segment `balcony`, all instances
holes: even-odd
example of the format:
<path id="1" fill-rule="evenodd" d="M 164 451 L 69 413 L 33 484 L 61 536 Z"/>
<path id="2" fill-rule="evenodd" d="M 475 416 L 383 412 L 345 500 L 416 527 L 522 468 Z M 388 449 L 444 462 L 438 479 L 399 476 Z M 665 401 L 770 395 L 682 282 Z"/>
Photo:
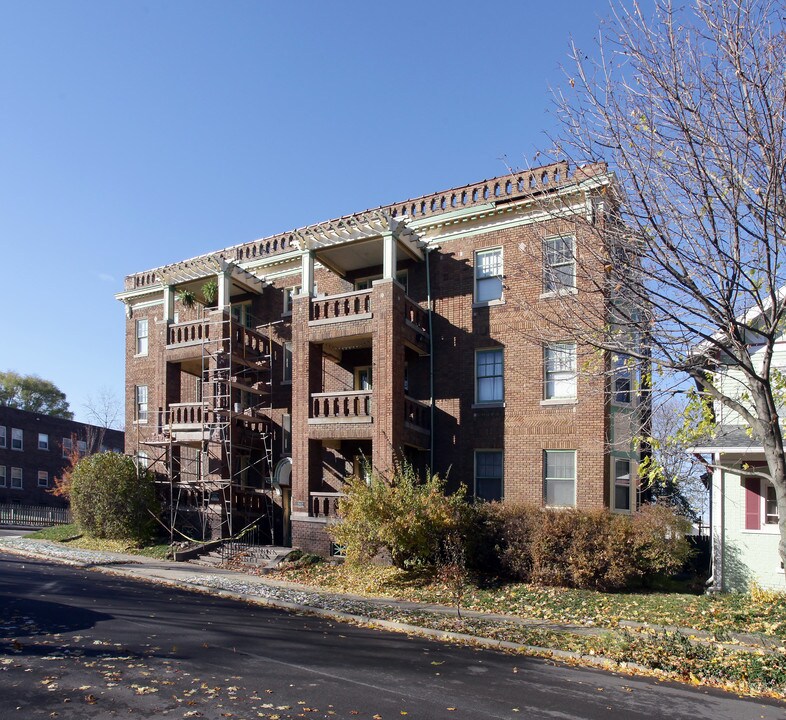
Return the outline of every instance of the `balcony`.
<path id="1" fill-rule="evenodd" d="M 334 393 L 312 393 L 309 417 L 309 424 L 340 423 L 372 423 L 372 390 L 362 390 L 360 391 L 346 391 Z"/>
<path id="2" fill-rule="evenodd" d="M 309 513 L 311 517 L 320 518 L 327 520 L 334 520 L 338 519 L 338 506 L 341 499 L 346 495 L 340 492 L 311 492 L 309 495 Z"/>
<path id="3" fill-rule="evenodd" d="M 206 419 L 206 411 L 207 407 L 204 402 L 192 402 L 188 403 L 171 403 L 169 406 L 169 421 L 167 425 L 172 431 L 197 429 L 201 428 Z"/>
<path id="4" fill-rule="evenodd" d="M 372 318 L 372 290 L 361 290 L 352 292 L 312 299 L 311 303 L 309 321 L 310 325 L 326 323 L 341 322 L 355 320 L 367 320 Z"/>
<path id="5" fill-rule="evenodd" d="M 249 363 L 263 363 L 270 355 L 270 340 L 265 336 L 230 319 L 228 314 L 217 310 L 209 311 L 207 318 L 172 324 L 167 329 L 167 349 L 170 361 L 200 356 L 202 345 L 210 345 L 213 352 L 222 343 L 226 351 L 230 346 L 234 357 Z"/>

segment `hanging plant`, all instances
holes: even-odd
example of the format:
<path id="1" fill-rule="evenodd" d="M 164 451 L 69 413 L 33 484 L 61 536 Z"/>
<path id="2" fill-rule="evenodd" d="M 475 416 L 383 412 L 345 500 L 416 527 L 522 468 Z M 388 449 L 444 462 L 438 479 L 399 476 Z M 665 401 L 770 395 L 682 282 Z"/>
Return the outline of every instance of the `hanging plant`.
<path id="1" fill-rule="evenodd" d="M 203 284 L 201 289 L 203 297 L 207 305 L 213 305 L 217 299 L 218 293 L 218 284 L 216 280 L 210 280 Z"/>
<path id="2" fill-rule="evenodd" d="M 178 297 L 179 302 L 186 308 L 193 308 L 197 302 L 196 295 L 192 292 L 188 290 L 183 290 L 179 292 Z"/>

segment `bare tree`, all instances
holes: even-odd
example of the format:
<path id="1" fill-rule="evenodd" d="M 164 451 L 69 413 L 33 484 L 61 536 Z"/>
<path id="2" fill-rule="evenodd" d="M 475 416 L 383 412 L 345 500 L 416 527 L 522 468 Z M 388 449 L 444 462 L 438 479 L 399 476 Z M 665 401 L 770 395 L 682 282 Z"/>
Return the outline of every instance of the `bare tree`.
<path id="1" fill-rule="evenodd" d="M 83 406 L 90 424 L 97 426 L 98 430 L 86 428 L 86 438 L 89 452 L 95 452 L 101 449 L 106 429 L 121 429 L 120 424 L 122 417 L 122 403 L 116 394 L 109 387 L 103 386 L 94 394 L 88 395 L 87 400 Z"/>
<path id="2" fill-rule="evenodd" d="M 699 395 L 746 425 L 764 450 L 768 467 L 761 472 L 774 484 L 779 509 L 780 555 L 786 563 L 786 463 L 779 403 L 786 383 L 773 362 L 776 341 L 783 331 L 786 306 L 786 159 L 784 133 L 786 114 L 784 0 L 696 0 L 688 7 L 675 8 L 668 0 L 656 0 L 653 17 L 647 17 L 637 4 L 617 3 L 600 29 L 598 53 L 587 54 L 574 45 L 566 87 L 555 95 L 562 130 L 555 140 L 555 152 L 580 164 L 607 161 L 616 179 L 605 194 L 590 200 L 584 217 L 571 220 L 585 225 L 572 251 L 580 300 L 566 294 L 551 303 L 550 315 L 580 340 L 636 362 L 652 360 L 657 376 L 691 378 Z"/>

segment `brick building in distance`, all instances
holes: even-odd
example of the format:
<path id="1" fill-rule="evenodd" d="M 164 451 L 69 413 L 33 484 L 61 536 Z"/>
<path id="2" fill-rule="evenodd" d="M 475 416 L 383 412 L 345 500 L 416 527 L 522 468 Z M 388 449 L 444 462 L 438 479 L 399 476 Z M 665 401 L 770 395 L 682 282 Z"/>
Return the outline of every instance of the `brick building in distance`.
<path id="1" fill-rule="evenodd" d="M 125 433 L 63 418 L 0 405 L 0 504 L 28 505 L 58 507 L 68 505 L 67 500 L 51 494 L 55 479 L 60 477 L 70 461 L 72 450 L 77 450 L 81 456 L 100 451 L 123 452 Z"/>
<path id="2" fill-rule="evenodd" d="M 126 450 L 152 465 L 169 488 L 171 520 L 208 535 L 231 535 L 259 518 L 272 544 L 291 544 L 327 555 L 332 550 L 324 526 L 334 517 L 345 477 L 362 472 L 366 460 L 380 473 L 389 473 L 397 457 L 449 476 L 449 485 L 465 484 L 474 497 L 630 512 L 637 504 L 637 453 L 630 442 L 629 421 L 637 406 L 636 379 L 621 365 L 616 374 L 580 372 L 583 357 L 599 358 L 544 318 L 565 302 L 598 302 L 597 293 L 583 293 L 582 283 L 595 281 L 576 271 L 575 252 L 589 216 L 597 227 L 605 221 L 611 176 L 602 165 L 570 172 L 567 163 L 558 163 L 358 213 L 129 276 L 117 298 L 126 304 Z M 613 367 L 613 357 L 600 357 L 601 368 Z"/>

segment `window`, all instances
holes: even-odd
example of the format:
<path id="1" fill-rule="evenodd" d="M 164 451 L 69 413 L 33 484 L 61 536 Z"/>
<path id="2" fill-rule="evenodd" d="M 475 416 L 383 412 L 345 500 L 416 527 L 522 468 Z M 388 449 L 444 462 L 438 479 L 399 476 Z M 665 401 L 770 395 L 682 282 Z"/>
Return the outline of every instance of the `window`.
<path id="1" fill-rule="evenodd" d="M 502 402 L 504 397 L 503 382 L 503 349 L 491 349 L 476 351 L 476 403 L 487 403 Z"/>
<path id="2" fill-rule="evenodd" d="M 293 297 L 301 292 L 301 288 L 300 284 L 295 286 L 284 288 L 284 296 L 283 315 L 291 315 L 293 306 Z"/>
<path id="3" fill-rule="evenodd" d="M 37 481 L 38 487 L 49 487 L 49 476 L 47 471 L 38 471 L 37 476 Z"/>
<path id="4" fill-rule="evenodd" d="M 282 454 L 287 455 L 291 455 L 292 449 L 291 424 L 291 414 L 283 414 L 282 419 Z"/>
<path id="5" fill-rule="evenodd" d="M 233 321 L 247 328 L 252 328 L 252 322 L 251 303 L 248 302 L 231 305 L 231 314 Z"/>
<path id="6" fill-rule="evenodd" d="M 87 453 L 87 445 L 86 441 L 79 440 L 77 443 L 78 452 L 81 456 L 85 456 Z"/>
<path id="7" fill-rule="evenodd" d="M 137 466 L 139 470 L 146 470 L 149 466 L 150 463 L 148 454 L 142 451 L 141 451 L 136 455 Z"/>
<path id="8" fill-rule="evenodd" d="M 773 526 L 777 529 L 779 518 L 775 489 L 772 483 L 764 478 L 754 477 L 748 477 L 743 479 L 745 503 L 745 529 L 754 530 L 769 529 Z"/>
<path id="9" fill-rule="evenodd" d="M 492 250 L 478 251 L 475 255 L 475 302 L 483 303 L 501 300 L 503 296 L 503 260 L 501 247 Z"/>
<path id="10" fill-rule="evenodd" d="M 49 438 L 48 434 L 42 433 L 38 433 L 38 448 L 41 450 L 49 450 Z"/>
<path id="11" fill-rule="evenodd" d="M 143 356 L 148 355 L 148 319 L 140 319 L 136 321 L 136 355 Z"/>
<path id="12" fill-rule="evenodd" d="M 23 451 L 23 430 L 16 428 L 12 428 L 11 441 L 11 450 Z"/>
<path id="13" fill-rule="evenodd" d="M 67 438 L 63 437 L 62 440 L 62 456 L 65 458 L 69 458 L 73 450 L 71 438 Z"/>
<path id="14" fill-rule="evenodd" d="M 545 347 L 544 352 L 545 384 L 544 396 L 547 400 L 570 399 L 576 399 L 576 343 L 554 343 Z"/>
<path id="15" fill-rule="evenodd" d="M 614 462 L 614 484 L 613 491 L 614 495 L 613 504 L 613 509 L 619 511 L 630 511 L 631 466 L 630 461 L 625 459 L 616 459 Z"/>
<path id="16" fill-rule="evenodd" d="M 11 489 L 23 489 L 23 476 L 22 469 L 17 467 L 11 467 Z"/>
<path id="17" fill-rule="evenodd" d="M 364 290 L 371 289 L 372 285 L 375 280 L 380 280 L 384 277 L 380 274 L 357 279 L 354 283 L 355 290 Z M 404 288 L 406 293 L 408 293 L 408 272 L 405 270 L 396 272 L 395 278 Z"/>
<path id="18" fill-rule="evenodd" d="M 7 448 L 7 430 L 5 426 L 0 426 L 0 448 Z"/>
<path id="19" fill-rule="evenodd" d="M 544 493 L 546 506 L 555 507 L 575 507 L 576 463 L 576 450 L 545 450 L 544 455 Z"/>
<path id="20" fill-rule="evenodd" d="M 632 386 L 631 379 L 631 371 L 628 364 L 629 360 L 627 357 L 620 355 L 614 355 L 614 370 L 615 368 L 614 381 L 613 398 L 615 403 L 622 404 L 631 404 L 631 393 Z"/>
<path id="21" fill-rule="evenodd" d="M 0 487 L 6 487 L 6 466 L 0 466 Z"/>
<path id="22" fill-rule="evenodd" d="M 503 500 L 503 452 L 496 450 L 475 451 L 475 498 L 481 500 L 488 501 Z"/>
<path id="23" fill-rule="evenodd" d="M 282 381 L 286 383 L 291 383 L 292 379 L 292 342 L 286 342 L 283 346 L 283 358 Z"/>
<path id="24" fill-rule="evenodd" d="M 138 422 L 147 422 L 148 408 L 148 386 L 136 386 L 135 391 L 135 417 Z"/>
<path id="25" fill-rule="evenodd" d="M 555 237 L 544 240 L 544 293 L 557 293 L 575 288 L 575 274 L 574 241 L 572 237 Z"/>

